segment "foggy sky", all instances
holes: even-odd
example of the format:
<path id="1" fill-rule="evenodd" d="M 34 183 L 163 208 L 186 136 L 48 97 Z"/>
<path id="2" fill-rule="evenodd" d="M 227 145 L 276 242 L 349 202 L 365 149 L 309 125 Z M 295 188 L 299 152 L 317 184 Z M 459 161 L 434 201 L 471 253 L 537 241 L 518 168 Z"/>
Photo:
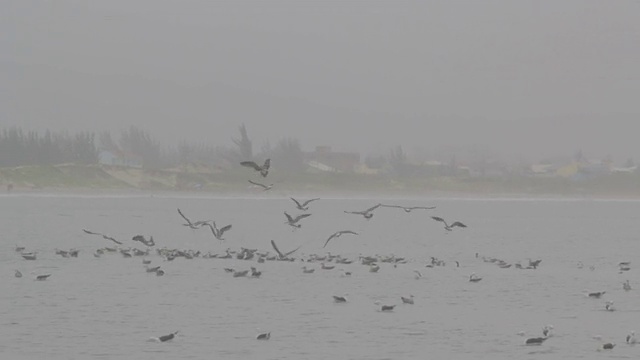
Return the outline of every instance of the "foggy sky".
<path id="1" fill-rule="evenodd" d="M 117 134 L 130 125 L 138 125 L 163 143 L 176 144 L 182 139 L 229 146 L 241 123 L 245 123 L 257 151 L 268 138 L 273 145 L 282 137 L 298 138 L 306 151 L 318 145 L 331 145 L 335 150 L 386 153 L 395 145 L 428 151 L 440 146 L 485 145 L 505 156 L 573 155 L 578 149 L 597 158 L 610 153 L 618 163 L 631 156 L 640 161 L 640 1 L 616 1 L 418 1 L 302 0 L 280 1 L 151 0 L 57 1 L 11 0 L 0 2 L 0 127 L 16 125 L 35 130 L 109 130 Z"/>

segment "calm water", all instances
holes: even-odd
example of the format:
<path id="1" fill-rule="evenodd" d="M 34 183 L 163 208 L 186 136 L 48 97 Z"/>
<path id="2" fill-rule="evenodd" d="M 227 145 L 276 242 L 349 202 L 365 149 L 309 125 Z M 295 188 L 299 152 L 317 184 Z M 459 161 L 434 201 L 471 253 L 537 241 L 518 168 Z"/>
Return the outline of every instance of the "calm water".
<path id="1" fill-rule="evenodd" d="M 289 199 L 256 199 L 202 198 L 183 196 L 131 196 L 0 195 L 0 271 L 0 353 L 3 359 L 371 359 L 463 358 L 476 359 L 640 358 L 640 348 L 623 343 L 630 330 L 640 330 L 640 234 L 640 202 L 584 200 L 354 199 L 324 199 L 311 204 L 312 216 L 302 221 L 304 227 L 294 232 L 284 222 L 283 211 L 298 213 Z M 157 246 L 217 252 L 245 247 L 269 250 L 273 238 L 284 252 L 304 244 L 297 256 L 328 251 L 351 257 L 379 254 L 407 257 L 409 263 L 398 265 L 382 264 L 378 274 L 357 263 L 303 275 L 302 263 L 178 258 L 170 263 L 155 255 L 147 257 L 167 272 L 163 278 L 145 272 L 140 258 L 108 254 L 96 259 L 92 254 L 96 249 L 113 243 L 82 233 L 83 228 L 105 233 L 134 246 L 128 239 L 137 234 L 153 235 Z M 224 244 L 214 239 L 208 229 L 192 230 L 182 226 L 177 207 L 192 219 L 214 219 L 219 225 L 234 224 Z M 409 205 L 436 205 L 436 210 L 406 213 L 399 209 L 379 208 L 370 222 L 342 211 L 365 209 L 379 202 Z M 538 270 L 501 269 L 474 256 L 478 254 L 526 264 L 528 258 L 544 259 Z M 520 330 L 531 336 L 540 336 L 543 325 L 554 324 L 554 334 L 543 346 L 524 346 Z M 252 265 L 264 272 L 260 279 L 232 278 L 223 268 L 248 269 Z M 469 228 L 446 232 L 430 215 L 463 221 Z M 13 250 L 17 243 L 39 253 L 38 261 L 25 261 Z M 334 239 L 322 250 L 323 241 L 333 232 L 347 228 L 361 234 Z M 54 253 L 54 249 L 80 248 L 80 258 L 62 258 Z M 146 340 L 178 330 L 180 335 L 170 342 L 157 344 Z M 374 301 L 398 305 L 393 313 L 378 312 Z M 445 267 L 424 268 L 432 255 L 447 262 Z M 610 353 L 595 351 L 605 340 L 618 343 Z M 619 275 L 617 263 L 631 260 L 632 270 Z M 602 299 L 586 298 L 585 291 L 607 291 Z M 255 341 L 256 333 L 271 331 L 271 341 Z M 415 295 L 415 305 L 401 305 L 400 296 Z M 53 274 L 47 281 L 37 282 L 32 279 L 41 272 Z M 605 300 L 615 300 L 616 312 L 604 311 Z M 347 295 L 348 304 L 334 304 L 333 295 Z M 467 282 L 473 271 L 484 279 L 478 283 Z M 628 278 L 634 290 L 624 292 L 621 283 Z M 413 270 L 418 268 L 425 277 L 415 280 Z M 14 278 L 14 269 L 19 269 L 25 277 Z M 352 276 L 346 278 L 339 269 L 352 271 Z M 592 339 L 601 334 L 602 341 Z"/>

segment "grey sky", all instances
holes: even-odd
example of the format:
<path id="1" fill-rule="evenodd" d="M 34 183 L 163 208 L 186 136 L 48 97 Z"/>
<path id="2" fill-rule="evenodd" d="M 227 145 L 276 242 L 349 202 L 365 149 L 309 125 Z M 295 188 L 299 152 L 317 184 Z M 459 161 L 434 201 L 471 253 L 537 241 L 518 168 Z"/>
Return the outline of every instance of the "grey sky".
<path id="1" fill-rule="evenodd" d="M 390 147 L 401 144 L 409 149 L 472 144 L 487 146 L 504 155 L 568 155 L 579 149 L 597 158 L 611 153 L 618 163 L 631 156 L 640 161 L 640 1 L 394 1 L 316 0 L 268 1 L 162 0 L 56 1 L 10 0 L 0 2 L 0 126 L 19 125 L 27 129 L 108 130 L 116 132 L 134 123 L 164 142 L 174 144 L 183 139 L 229 145 L 237 133 L 237 126 L 244 121 L 257 149 L 268 138 L 273 144 L 283 137 L 298 138 L 306 150 L 318 145 L 331 145 L 335 150 L 387 153 Z"/>

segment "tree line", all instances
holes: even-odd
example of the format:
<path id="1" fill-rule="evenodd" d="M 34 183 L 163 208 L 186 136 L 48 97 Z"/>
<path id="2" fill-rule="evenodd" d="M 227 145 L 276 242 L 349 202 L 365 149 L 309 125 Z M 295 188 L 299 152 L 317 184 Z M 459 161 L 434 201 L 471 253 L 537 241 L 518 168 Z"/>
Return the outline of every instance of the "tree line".
<path id="1" fill-rule="evenodd" d="M 163 146 L 143 129 L 133 126 L 120 132 L 117 137 L 106 131 L 98 132 L 79 132 L 74 134 L 46 130 L 42 133 L 35 131 L 26 131 L 16 126 L 4 128 L 0 131 L 0 167 L 10 167 L 28 165 L 51 165 L 67 163 L 86 165 L 99 163 L 100 153 L 106 150 L 117 156 L 135 157 L 141 160 L 143 168 L 150 169 L 168 168 L 188 164 L 195 164 L 207 166 L 218 166 L 225 163 L 229 164 L 247 160 L 271 158 L 278 163 L 281 170 L 291 172 L 304 170 L 303 152 L 298 140 L 291 138 L 280 139 L 274 147 L 267 141 L 258 152 L 254 153 L 252 141 L 244 124 L 238 127 L 240 138 L 231 138 L 233 146 L 223 146 L 183 141 L 173 146 Z"/>
<path id="2" fill-rule="evenodd" d="M 55 133 L 47 130 L 42 134 L 35 131 L 25 131 L 17 127 L 4 128 L 0 133 L 0 166 L 5 167 L 25 165 L 38 165 L 67 163 L 71 162 L 81 164 L 87 164 L 96 163 L 98 159 L 98 151 L 95 145 L 95 137 L 93 133 L 87 132 L 81 132 L 71 135 L 64 132 Z"/>

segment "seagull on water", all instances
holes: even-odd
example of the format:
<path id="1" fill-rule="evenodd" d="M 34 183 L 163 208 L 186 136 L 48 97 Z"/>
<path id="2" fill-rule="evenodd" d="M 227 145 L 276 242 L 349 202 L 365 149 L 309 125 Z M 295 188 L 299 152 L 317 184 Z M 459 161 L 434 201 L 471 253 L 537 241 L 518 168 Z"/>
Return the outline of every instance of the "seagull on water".
<path id="1" fill-rule="evenodd" d="M 122 245 L 123 243 L 117 240 L 112 237 L 99 233 L 94 232 L 84 229 L 83 230 L 84 232 L 91 235 L 95 235 L 103 237 L 103 239 L 109 240 L 119 245 Z"/>
<path id="2" fill-rule="evenodd" d="M 528 258 L 529 264 L 528 268 L 530 268 L 537 269 L 542 260 L 542 259 L 533 260 L 529 259 Z"/>
<path id="3" fill-rule="evenodd" d="M 249 270 L 244 270 L 242 271 L 234 271 L 233 275 L 234 279 L 236 277 L 246 277 L 246 276 L 249 272 Z"/>
<path id="4" fill-rule="evenodd" d="M 477 276 L 475 273 L 472 273 L 469 278 L 469 281 L 472 282 L 478 282 L 482 280 L 482 278 Z"/>
<path id="5" fill-rule="evenodd" d="M 408 297 L 402 297 L 401 295 L 401 299 L 404 304 L 409 304 L 413 305 L 414 303 L 414 297 L 415 296 L 411 295 Z"/>
<path id="6" fill-rule="evenodd" d="M 273 186 L 273 184 L 266 185 L 261 183 L 255 182 L 251 180 L 248 180 L 248 182 L 252 184 L 263 188 L 264 191 L 270 190 Z"/>
<path id="7" fill-rule="evenodd" d="M 256 339 L 259 340 L 269 340 L 270 338 L 270 332 L 266 332 L 268 333 L 262 333 L 258 335 L 257 335 Z"/>
<path id="8" fill-rule="evenodd" d="M 408 213 L 409 213 L 414 210 L 429 210 L 437 208 L 435 207 L 423 207 L 419 206 L 411 207 L 406 207 L 398 205 L 389 205 L 381 204 L 380 206 L 382 207 L 397 208 L 401 209 Z"/>
<path id="9" fill-rule="evenodd" d="M 41 274 L 43 275 L 38 275 L 36 276 L 36 280 L 43 281 L 47 279 L 47 278 L 51 276 L 51 274 Z"/>
<path id="10" fill-rule="evenodd" d="M 380 311 L 385 312 L 389 312 L 393 311 L 396 306 L 397 305 L 381 305 L 381 302 L 379 301 L 375 301 L 374 304 L 381 306 L 380 309 Z"/>
<path id="11" fill-rule="evenodd" d="M 630 291 L 631 289 L 631 287 L 629 283 L 629 280 L 626 280 L 623 284 L 623 289 L 626 291 Z"/>
<path id="12" fill-rule="evenodd" d="M 333 295 L 334 302 L 337 303 L 343 303 L 347 302 L 347 301 L 346 297 L 342 296 L 337 296 Z"/>
<path id="13" fill-rule="evenodd" d="M 295 202 L 297 209 L 301 210 L 302 211 L 307 211 L 309 203 L 321 199 L 319 198 L 315 198 L 308 200 L 307 200 L 302 203 L 292 197 L 290 197 L 291 200 Z"/>
<path id="14" fill-rule="evenodd" d="M 154 240 L 152 236 L 147 240 L 143 235 L 137 235 L 133 237 L 132 236 L 132 240 L 138 242 L 140 242 L 146 246 L 151 247 L 151 246 L 155 246 L 155 244 Z"/>
<path id="15" fill-rule="evenodd" d="M 610 350 L 614 348 L 616 344 L 614 343 L 605 343 L 604 345 L 603 343 L 602 349 L 606 350 Z"/>
<path id="16" fill-rule="evenodd" d="M 158 266 L 154 267 L 146 267 L 146 271 L 147 273 L 158 272 L 156 271 L 160 270 L 161 266 Z"/>
<path id="17" fill-rule="evenodd" d="M 256 171 L 260 173 L 263 177 L 267 177 L 269 171 L 270 165 L 270 159 L 266 159 L 263 165 L 261 166 L 256 163 L 252 161 L 242 161 L 240 164 L 243 166 L 252 168 Z"/>
<path id="18" fill-rule="evenodd" d="M 311 214 L 301 214 L 294 218 L 285 211 L 284 214 L 286 216 L 287 220 L 287 224 L 295 228 L 300 228 L 302 224 L 297 224 L 300 220 L 305 218 L 311 216 Z"/>
<path id="19" fill-rule="evenodd" d="M 603 291 L 599 292 L 592 292 L 587 294 L 587 297 L 595 298 L 599 298 L 606 293 L 606 291 Z"/>
<path id="20" fill-rule="evenodd" d="M 29 253 L 21 253 L 21 256 L 26 260 L 36 260 L 37 257 L 36 252 L 31 252 Z"/>
<path id="21" fill-rule="evenodd" d="M 631 331 L 630 334 L 627 335 L 626 339 L 626 343 L 631 345 L 635 345 L 637 343 L 637 339 L 635 337 L 635 332 L 633 331 Z"/>
<path id="22" fill-rule="evenodd" d="M 335 268 L 335 266 L 327 265 L 324 264 L 326 263 L 321 263 L 321 269 L 326 270 L 331 270 Z"/>
<path id="23" fill-rule="evenodd" d="M 338 231 L 331 235 L 326 241 L 323 247 L 324 249 L 331 239 L 332 240 L 333 238 L 337 238 L 344 234 L 350 234 L 357 235 L 359 234 L 355 232 L 350 230 L 341 230 L 343 231 Z"/>
<path id="24" fill-rule="evenodd" d="M 15 272 L 15 274 L 14 274 L 16 278 L 21 278 L 23 276 L 21 272 L 20 271 L 16 269 Z"/>
<path id="25" fill-rule="evenodd" d="M 261 276 L 262 272 L 257 270 L 255 267 L 251 267 L 251 277 L 259 278 Z"/>
<path id="26" fill-rule="evenodd" d="M 381 203 L 362 211 L 344 211 L 345 213 L 352 214 L 362 215 L 364 218 L 368 220 L 372 218 L 373 216 L 373 211 L 382 205 Z"/>
<path id="27" fill-rule="evenodd" d="M 435 216 L 432 216 L 432 219 L 443 223 L 445 227 L 443 228 L 448 231 L 452 231 L 455 226 L 465 228 L 468 227 L 464 224 L 458 221 L 456 221 L 450 225 L 446 222 L 443 218 Z"/>
<path id="28" fill-rule="evenodd" d="M 526 339 L 525 344 L 528 345 L 540 345 L 549 338 L 545 337 L 537 337 L 535 338 L 530 338 Z"/>
<path id="29" fill-rule="evenodd" d="M 226 240 L 222 237 L 224 233 L 232 228 L 232 225 L 230 224 L 218 229 L 215 222 L 211 222 L 213 223 L 208 223 L 206 224 L 211 230 L 215 238 L 221 241 Z"/>
<path id="30" fill-rule="evenodd" d="M 605 310 L 610 311 L 615 311 L 615 308 L 613 306 L 613 301 L 607 301 L 605 305 Z"/>
<path id="31" fill-rule="evenodd" d="M 177 331 L 170 334 L 161 336 L 157 338 L 157 341 L 161 342 L 165 342 L 174 339 L 174 338 L 178 333 L 178 331 Z"/>

